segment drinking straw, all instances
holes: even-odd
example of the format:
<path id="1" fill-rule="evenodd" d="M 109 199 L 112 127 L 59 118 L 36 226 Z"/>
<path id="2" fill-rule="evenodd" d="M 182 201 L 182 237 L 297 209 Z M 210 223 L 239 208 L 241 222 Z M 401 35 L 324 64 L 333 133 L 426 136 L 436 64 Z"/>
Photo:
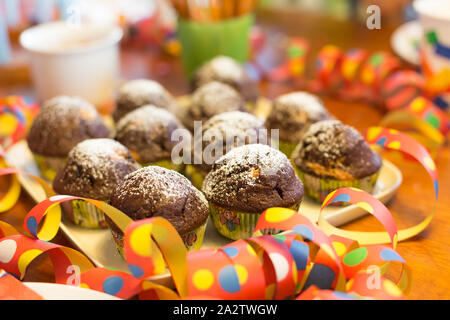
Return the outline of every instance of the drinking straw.
<path id="1" fill-rule="evenodd" d="M 8 64 L 11 59 L 11 49 L 9 37 L 8 32 L 8 27 L 6 21 L 6 16 L 3 10 L 2 11 L 0 7 L 0 65 L 3 64 Z"/>
<path id="2" fill-rule="evenodd" d="M 20 1 L 16 0 L 3 0 L 6 13 L 6 18 L 7 24 L 11 27 L 18 27 L 20 23 Z M 3 17 L 3 20 L 5 20 L 5 17 Z"/>

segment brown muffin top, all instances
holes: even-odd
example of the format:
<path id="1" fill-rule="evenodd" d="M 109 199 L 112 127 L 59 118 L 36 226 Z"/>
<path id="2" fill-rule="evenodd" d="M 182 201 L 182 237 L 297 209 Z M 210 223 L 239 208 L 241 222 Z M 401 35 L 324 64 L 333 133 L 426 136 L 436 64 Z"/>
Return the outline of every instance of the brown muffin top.
<path id="1" fill-rule="evenodd" d="M 134 220 L 139 220 L 159 216 L 163 217 L 173 224 L 177 231 L 182 235 L 191 231 L 203 224 L 208 217 L 209 211 L 207 202 L 203 194 L 191 184 L 189 180 L 177 172 L 156 166 L 148 166 L 133 172 L 126 176 L 123 182 L 116 187 L 112 193 L 110 199 L 111 205 L 122 211 Z"/>
<path id="2" fill-rule="evenodd" d="M 90 139 L 77 144 L 70 152 L 65 167 L 59 171 L 53 183 L 53 187 L 56 192 L 69 195 L 92 198 L 98 200 L 107 201 L 113 189 L 127 174 L 141 167 L 136 163 L 127 149 L 120 143 L 111 139 Z"/>
<path id="3" fill-rule="evenodd" d="M 205 177 L 202 190 L 209 201 L 226 209 L 250 213 L 260 213 L 269 207 L 290 207 L 296 204 L 302 199 L 304 191 L 302 183 L 296 175 L 290 162 L 283 153 L 266 145 L 258 144 L 252 144 L 234 148 L 224 156 L 217 160 L 209 174 Z"/>
<path id="4" fill-rule="evenodd" d="M 194 128 L 194 120 L 205 121 L 218 114 L 233 111 L 246 111 L 245 102 L 238 92 L 231 87 L 225 84 L 214 81 L 206 84 L 195 91 L 192 96 L 190 105 L 184 118 L 184 125 L 192 131 Z"/>
<path id="5" fill-rule="evenodd" d="M 316 123 L 310 126 L 303 138 L 293 153 L 292 158 L 295 165 L 305 172 L 322 177 L 328 177 L 340 180 L 350 180 L 363 178 L 371 175 L 377 172 L 382 165 L 380 156 L 371 149 L 357 130 L 336 120 L 324 120 Z"/>
<path id="6" fill-rule="evenodd" d="M 142 106 L 150 104 L 160 108 L 162 108 L 174 113 L 178 112 L 178 106 L 176 101 L 174 98 L 162 85 L 155 81 L 146 79 L 130 80 L 120 87 L 117 99 L 117 107 L 113 114 L 113 117 L 116 122 L 120 120 L 124 115 Z"/>
<path id="7" fill-rule="evenodd" d="M 197 169 L 206 174 L 212 169 L 214 162 L 227 152 L 227 145 L 229 149 L 248 144 L 260 143 L 267 144 L 268 142 L 260 138 L 260 131 L 264 129 L 263 120 L 257 118 L 253 115 L 245 112 L 237 111 L 233 111 L 217 115 L 209 119 L 202 128 L 202 134 L 195 143 L 199 146 L 196 150 L 202 150 L 204 151 L 202 164 L 195 165 Z M 213 152 L 222 148 L 222 153 L 216 154 Z M 267 137 L 266 132 L 263 137 Z"/>
<path id="8" fill-rule="evenodd" d="M 298 143 L 301 139 L 301 137 L 304 132 L 311 124 L 322 120 L 331 119 L 332 117 L 326 109 L 319 98 L 306 92 L 293 92 L 278 97 L 273 103 L 271 112 L 267 118 L 266 123 L 266 127 L 270 129 L 279 129 L 279 138 L 283 141 Z"/>
<path id="9" fill-rule="evenodd" d="M 27 139 L 28 145 L 31 151 L 44 156 L 59 157 L 66 157 L 70 150 L 81 141 L 92 138 L 102 138 L 109 137 L 110 132 L 103 122 L 95 107 L 88 102 L 78 97 L 59 96 L 46 101 L 43 105 L 40 112 L 33 122 Z"/>
<path id="10" fill-rule="evenodd" d="M 241 64 L 227 56 L 218 56 L 208 62 L 207 62 L 196 71 L 193 82 L 195 88 L 197 88 L 212 81 L 218 81 L 229 85 L 233 87 L 244 97 L 246 101 L 256 101 L 258 94 L 258 89 L 255 83 L 249 78 Z"/>
<path id="11" fill-rule="evenodd" d="M 137 161 L 142 163 L 146 163 L 170 159 L 172 150 L 179 141 L 171 141 L 172 133 L 176 130 L 184 127 L 174 115 L 163 109 L 151 105 L 147 105 L 139 108 L 125 115 L 118 123 L 116 129 L 115 139 L 127 147 L 131 152 Z"/>

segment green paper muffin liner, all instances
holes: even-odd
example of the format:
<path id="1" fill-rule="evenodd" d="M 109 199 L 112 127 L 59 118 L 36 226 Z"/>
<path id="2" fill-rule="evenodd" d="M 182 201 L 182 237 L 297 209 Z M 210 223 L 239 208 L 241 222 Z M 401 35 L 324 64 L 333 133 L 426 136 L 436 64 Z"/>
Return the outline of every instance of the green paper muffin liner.
<path id="1" fill-rule="evenodd" d="M 304 185 L 306 195 L 318 202 L 321 203 L 325 200 L 326 196 L 331 192 L 337 189 L 345 187 L 351 187 L 360 189 L 365 191 L 369 193 L 372 193 L 377 181 L 379 175 L 379 171 L 374 174 L 367 177 L 361 179 L 349 180 L 340 180 L 328 178 L 323 178 L 312 175 L 304 172 L 297 167 L 295 167 L 298 176 L 302 181 Z M 332 205 L 341 206 L 347 205 L 347 203 L 341 202 L 337 202 Z"/>
<path id="2" fill-rule="evenodd" d="M 64 212 L 66 216 L 70 221 L 76 225 L 84 228 L 95 229 L 99 229 L 106 228 L 107 226 L 104 215 L 104 213 L 92 204 L 83 200 L 73 200 L 66 202 L 62 203 L 62 207 Z"/>
<path id="3" fill-rule="evenodd" d="M 230 239 L 235 240 L 250 238 L 253 234 L 258 220 L 261 214 L 259 213 L 245 213 L 226 209 L 209 202 L 211 217 L 215 227 L 220 234 Z M 282 231 L 281 230 L 275 229 L 264 230 L 263 234 L 276 234 Z M 300 205 L 300 202 L 289 208 L 291 209 L 298 210 Z"/>
<path id="4" fill-rule="evenodd" d="M 293 152 L 297 145 L 297 144 L 290 142 L 283 141 L 279 141 L 279 151 L 283 152 L 288 158 L 290 158 Z"/>
<path id="5" fill-rule="evenodd" d="M 66 161 L 66 157 L 48 157 L 33 153 L 34 159 L 43 178 L 52 183 L 59 170 L 64 167 Z"/>
<path id="6" fill-rule="evenodd" d="M 162 160 L 158 161 L 149 163 L 139 163 L 143 166 L 141 167 L 152 166 L 158 166 L 181 173 L 184 171 L 184 164 L 176 164 L 169 160 Z"/>
<path id="7" fill-rule="evenodd" d="M 187 249 L 191 251 L 200 249 L 203 243 L 206 228 L 208 219 L 206 219 L 205 223 L 200 226 L 192 231 L 188 232 L 187 234 L 181 235 L 181 237 Z M 112 228 L 110 228 L 113 239 L 117 249 L 120 254 L 123 258 L 125 257 L 124 252 L 124 239 L 123 234 L 116 231 Z"/>
<path id="8" fill-rule="evenodd" d="M 202 188 L 203 181 L 206 175 L 197 170 L 193 165 L 186 165 L 184 174 L 192 183 L 197 189 L 201 190 Z"/>

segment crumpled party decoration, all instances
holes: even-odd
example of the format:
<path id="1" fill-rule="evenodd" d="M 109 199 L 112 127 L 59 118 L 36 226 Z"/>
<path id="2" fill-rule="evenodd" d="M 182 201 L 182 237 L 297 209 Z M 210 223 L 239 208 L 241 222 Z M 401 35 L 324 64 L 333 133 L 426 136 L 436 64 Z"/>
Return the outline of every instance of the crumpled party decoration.
<path id="1" fill-rule="evenodd" d="M 22 96 L 7 96 L 5 97 L 0 97 L 0 145 L 6 148 L 10 146 L 26 136 L 26 134 L 32 122 L 32 121 L 39 111 L 39 108 L 37 104 Z"/>
<path id="2" fill-rule="evenodd" d="M 380 221 L 387 232 L 365 232 L 345 231 L 330 225 L 319 211 L 315 219 L 310 220 L 297 211 L 284 208 L 271 208 L 263 212 L 257 224 L 255 237 L 233 242 L 219 249 L 205 249 L 187 252 L 182 240 L 172 225 L 163 218 L 157 217 L 138 221 L 134 221 L 118 210 L 101 201 L 64 195 L 57 195 L 39 178 L 15 169 L 0 169 L 0 176 L 6 175 L 27 174 L 43 185 L 49 197 L 35 206 L 25 218 L 23 227 L 27 235 L 21 235 L 12 227 L 4 222 L 0 222 L 0 268 L 21 279 L 33 259 L 44 252 L 53 261 L 56 282 L 80 286 L 114 295 L 121 298 L 130 298 L 137 295 L 142 299 L 193 299 L 197 298 L 224 299 L 404 299 L 411 287 L 411 271 L 405 261 L 395 250 L 397 242 L 409 238 L 423 230 L 431 221 L 434 211 L 418 225 L 398 231 L 394 220 L 386 207 L 378 200 L 366 192 L 352 188 L 339 189 L 329 194 L 321 208 L 338 201 L 353 203 L 364 209 Z M 94 267 L 84 255 L 75 250 L 48 242 L 56 235 L 61 217 L 60 202 L 80 199 L 90 202 L 104 212 L 124 233 L 124 250 L 129 272 Z M 367 133 L 368 142 L 385 148 L 402 151 L 413 157 L 425 167 L 433 182 L 436 200 L 438 195 L 438 177 L 436 167 L 427 150 L 416 141 L 405 134 L 395 130 L 372 126 Z M 174 288 L 163 286 L 153 281 L 151 277 L 168 271 L 172 277 Z M 398 280 L 392 281 L 384 277 L 393 263 L 401 264 L 402 270 Z M 257 235 L 265 229 L 279 229 L 287 232 L 275 235 Z M 390 242 L 391 247 L 378 245 Z M 78 266 L 78 274 L 74 273 L 74 266 Z"/>

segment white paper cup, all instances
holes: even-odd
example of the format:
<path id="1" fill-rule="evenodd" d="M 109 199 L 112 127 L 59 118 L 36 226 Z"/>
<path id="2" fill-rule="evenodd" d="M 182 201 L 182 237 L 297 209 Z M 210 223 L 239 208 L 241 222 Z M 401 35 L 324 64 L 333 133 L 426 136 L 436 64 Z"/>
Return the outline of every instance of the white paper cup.
<path id="1" fill-rule="evenodd" d="M 29 53 L 33 81 L 38 99 L 43 101 L 62 94 L 81 97 L 89 101 L 100 109 L 110 105 L 113 99 L 120 72 L 119 49 L 118 45 L 123 33 L 121 28 L 117 26 L 87 23 L 76 26 L 72 26 L 64 22 L 52 22 L 39 25 L 25 30 L 20 37 L 20 43 Z"/>
<path id="2" fill-rule="evenodd" d="M 435 73 L 439 73 L 446 69 L 450 70 L 450 0 L 415 0 L 413 5 L 419 16 L 419 20 L 424 32 L 423 31 L 424 36 L 421 40 L 420 46 L 431 69 Z M 445 95 L 445 100 L 450 104 L 450 94 Z"/>

